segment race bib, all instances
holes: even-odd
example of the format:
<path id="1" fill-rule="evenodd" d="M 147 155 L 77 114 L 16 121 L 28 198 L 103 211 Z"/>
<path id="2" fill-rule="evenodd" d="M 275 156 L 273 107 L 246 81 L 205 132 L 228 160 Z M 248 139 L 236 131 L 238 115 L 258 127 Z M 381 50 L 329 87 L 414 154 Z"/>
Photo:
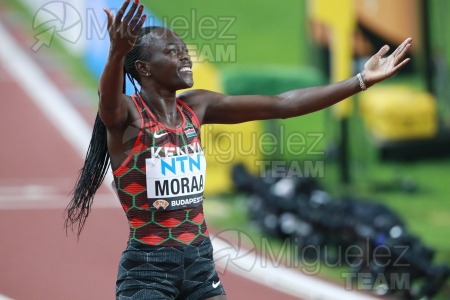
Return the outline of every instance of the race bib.
<path id="1" fill-rule="evenodd" d="M 197 206 L 201 204 L 203 200 L 204 185 L 206 166 L 206 161 L 203 152 L 196 153 L 165 157 L 146 158 L 146 171 L 147 197 L 149 202 L 149 206 L 154 209 L 171 210 Z"/>

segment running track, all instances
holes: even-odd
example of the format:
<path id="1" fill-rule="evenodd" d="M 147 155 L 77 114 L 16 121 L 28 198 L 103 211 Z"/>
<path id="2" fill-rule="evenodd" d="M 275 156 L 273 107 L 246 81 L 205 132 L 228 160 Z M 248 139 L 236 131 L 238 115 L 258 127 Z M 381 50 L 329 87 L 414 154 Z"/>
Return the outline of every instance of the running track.
<path id="1" fill-rule="evenodd" d="M 0 299 L 78 299 L 114 299 L 114 290 L 118 261 L 127 241 L 128 227 L 124 214 L 111 190 L 104 186 L 98 192 L 93 210 L 79 240 L 70 232 L 66 235 L 63 225 L 63 211 L 83 160 L 79 149 L 88 146 L 76 144 L 71 136 L 62 132 L 60 125 L 51 120 L 37 104 L 29 90 L 32 82 L 13 73 L 6 67 L 5 54 L 0 62 L 0 112 L 2 145 L 0 155 Z M 51 66 L 45 52 L 34 54 L 28 49 L 33 42 L 27 34 L 16 29 L 7 19 L 1 18 L 0 29 L 8 31 L 15 41 L 39 69 L 63 95 L 89 126 L 93 123 L 94 113 L 89 104 L 72 95 L 77 89 L 64 74 L 64 70 Z M 230 299 L 271 299 L 284 300 L 301 298 L 283 293 L 247 278 L 228 271 L 220 277 Z M 312 295 L 307 299 L 332 299 L 333 297 L 324 298 L 305 291 L 302 295 Z M 9 53 L 9 60 L 20 58 L 14 53 Z M 272 286 L 277 284 L 277 278 L 272 278 Z M 353 299 L 370 299 L 366 297 L 356 297 Z M 23 67 L 18 63 L 16 68 L 27 67 L 26 63 Z"/>

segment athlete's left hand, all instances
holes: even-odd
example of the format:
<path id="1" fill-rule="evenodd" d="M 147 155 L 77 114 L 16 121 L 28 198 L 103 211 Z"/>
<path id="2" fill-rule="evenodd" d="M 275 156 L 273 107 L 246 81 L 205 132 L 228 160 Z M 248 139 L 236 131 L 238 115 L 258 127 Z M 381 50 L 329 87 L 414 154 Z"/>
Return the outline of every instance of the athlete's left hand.
<path id="1" fill-rule="evenodd" d="M 367 87 L 369 87 L 376 83 L 381 81 L 395 74 L 409 62 L 411 58 L 405 58 L 406 55 L 412 44 L 412 38 L 407 38 L 402 44 L 398 46 L 396 50 L 390 55 L 386 57 L 382 57 L 389 51 L 390 47 L 387 45 L 383 46 L 379 51 L 368 60 L 364 66 L 363 74 Z"/>

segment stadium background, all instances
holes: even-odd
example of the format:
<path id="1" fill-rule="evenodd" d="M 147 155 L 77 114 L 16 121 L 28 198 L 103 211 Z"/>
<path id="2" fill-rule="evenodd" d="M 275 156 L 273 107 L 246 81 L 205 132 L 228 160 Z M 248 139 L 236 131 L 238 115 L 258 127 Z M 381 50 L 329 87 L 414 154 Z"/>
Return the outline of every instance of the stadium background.
<path id="1" fill-rule="evenodd" d="M 220 30 L 227 24 L 231 24 L 225 36 L 210 30 L 210 38 L 202 40 L 197 31 L 187 30 L 186 41 L 205 55 L 197 66 L 196 76 L 201 76 L 197 88 L 203 87 L 231 93 L 265 92 L 272 93 L 291 86 L 312 85 L 333 81 L 332 63 L 329 58 L 330 37 L 320 20 L 312 20 L 306 1 L 291 0 L 280 3 L 268 1 L 263 4 L 248 1 L 244 3 L 236 1 L 221 3 L 174 1 L 143 2 L 151 11 L 156 25 L 181 17 L 192 26 L 207 19 L 217 22 Z M 231 161 L 219 162 L 220 158 L 212 156 L 209 161 L 207 218 L 212 226 L 223 229 L 231 226 L 247 233 L 257 242 L 263 234 L 249 225 L 245 213 L 245 197 L 233 194 L 231 180 L 226 174 L 234 163 L 242 161 L 255 172 L 259 172 L 254 161 L 269 159 L 290 161 L 306 159 L 325 161 L 325 175 L 321 179 L 329 192 L 336 195 L 352 193 L 387 204 L 403 217 L 411 230 L 437 251 L 436 262 L 450 263 L 450 243 L 447 238 L 450 213 L 449 185 L 446 176 L 450 161 L 446 158 L 402 162 L 381 160 L 375 144 L 371 142 L 371 133 L 355 108 L 349 115 L 351 184 L 342 184 L 341 167 L 336 160 L 320 157 L 296 156 L 276 152 L 268 156 L 256 151 L 250 155 L 237 152 Z M 390 7 L 385 1 L 357 1 L 355 25 L 359 29 L 351 41 L 355 41 L 355 58 L 349 56 L 355 67 L 345 71 L 352 75 L 361 61 L 373 52 L 374 39 L 367 38 L 367 30 L 380 41 L 395 45 L 407 34 L 414 36 L 416 45 L 412 54 L 414 61 L 411 67 L 384 85 L 406 84 L 420 91 L 429 91 L 430 79 L 437 115 L 444 125 L 449 123 L 449 102 L 448 75 L 450 56 L 450 38 L 446 29 L 449 21 L 444 17 L 448 7 L 446 1 L 429 1 L 429 36 L 424 37 L 421 1 L 398 1 Z M 61 63 L 73 82 L 83 88 L 86 97 L 92 102 L 85 107 L 87 118 L 95 111 L 96 79 L 100 74 L 108 47 L 102 12 L 103 7 L 118 7 L 117 1 L 71 1 L 71 5 L 81 14 L 81 24 L 92 24 L 81 28 L 81 39 L 77 30 L 65 30 L 50 43 L 39 49 L 50 53 Z M 288 133 L 302 128 L 303 134 L 324 133 L 317 151 L 334 152 L 340 134 L 336 127 L 340 120 L 331 109 L 297 119 L 280 122 L 257 122 L 236 126 L 217 126 L 206 128 L 206 136 L 213 138 L 206 141 L 206 149 L 249 149 L 255 145 L 246 144 L 252 134 L 283 127 Z M 25 1 L 8 3 L 4 8 L 13 12 L 31 36 L 37 35 L 36 29 L 45 21 L 34 18 L 49 1 Z M 237 141 L 245 144 L 230 144 L 230 140 L 220 138 L 226 131 L 244 134 Z M 220 55 L 216 51 L 225 44 L 232 45 L 235 52 Z M 339 270 L 324 270 L 321 276 L 335 279 Z M 435 67 L 429 70 L 429 63 L 443 63 L 441 71 Z M 404 191 L 409 182 L 416 188 L 416 192 Z M 285 78 L 295 76 L 299 79 L 286 84 Z M 448 287 L 442 291 L 442 300 L 448 296 Z M 280 84 L 267 87 L 267 80 Z M 7 177 L 9 171 L 2 169 L 2 178 Z M 244 80 L 251 83 L 238 86 Z M 340 7 L 347 13 L 350 8 Z M 224 143 L 218 145 L 214 141 Z"/>

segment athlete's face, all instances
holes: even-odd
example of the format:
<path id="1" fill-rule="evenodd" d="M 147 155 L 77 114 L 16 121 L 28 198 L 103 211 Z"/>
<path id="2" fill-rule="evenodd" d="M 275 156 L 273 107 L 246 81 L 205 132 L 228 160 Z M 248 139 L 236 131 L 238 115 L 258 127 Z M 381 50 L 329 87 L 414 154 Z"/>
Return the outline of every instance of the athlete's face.
<path id="1" fill-rule="evenodd" d="M 147 51 L 150 51 L 151 55 L 148 64 L 151 76 L 155 83 L 163 87 L 174 90 L 182 89 L 192 87 L 193 85 L 192 63 L 185 43 L 174 33 L 168 30 L 161 30 L 156 33 L 151 33 L 152 35 Z"/>

